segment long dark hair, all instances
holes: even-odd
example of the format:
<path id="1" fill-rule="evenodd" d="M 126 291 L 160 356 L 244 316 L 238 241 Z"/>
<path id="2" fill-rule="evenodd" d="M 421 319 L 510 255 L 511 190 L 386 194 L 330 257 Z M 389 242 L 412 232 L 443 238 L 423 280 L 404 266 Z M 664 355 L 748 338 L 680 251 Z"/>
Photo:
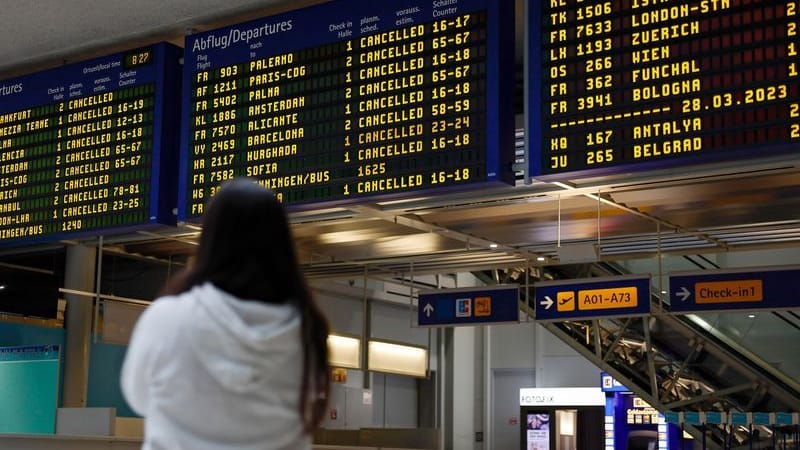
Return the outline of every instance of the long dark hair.
<path id="1" fill-rule="evenodd" d="M 175 295 L 205 282 L 211 282 L 219 288 L 243 300 L 279 304 L 290 303 L 298 308 L 302 320 L 301 330 L 304 353 L 302 389 L 300 395 L 300 412 L 306 432 L 310 433 L 321 421 L 325 412 L 330 385 L 327 344 L 328 324 L 313 301 L 310 291 L 300 270 L 286 213 L 283 207 L 271 191 L 248 179 L 235 179 L 225 183 L 207 205 L 203 219 L 203 228 L 195 259 L 188 269 L 173 278 L 164 290 L 164 294 Z"/>

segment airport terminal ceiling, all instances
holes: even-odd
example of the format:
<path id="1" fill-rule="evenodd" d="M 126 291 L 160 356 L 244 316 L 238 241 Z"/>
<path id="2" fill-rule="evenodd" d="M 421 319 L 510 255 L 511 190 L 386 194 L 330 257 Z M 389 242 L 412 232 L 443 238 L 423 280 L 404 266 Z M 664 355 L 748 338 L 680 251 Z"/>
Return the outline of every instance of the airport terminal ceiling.
<path id="1" fill-rule="evenodd" d="M 547 182 L 534 179 L 526 183 L 520 171 L 515 186 L 486 188 L 478 191 L 440 195 L 411 195 L 394 201 L 362 201 L 355 204 L 293 213 L 297 242 L 310 278 L 352 277 L 365 271 L 387 274 L 448 272 L 556 264 L 562 259 L 591 259 L 592 253 L 609 260 L 656 256 L 660 252 L 677 255 L 726 252 L 752 249 L 795 248 L 800 246 L 800 159 L 795 152 L 783 156 L 643 171 L 635 168 L 620 173 Z M 198 32 L 321 2 L 257 1 L 114 1 L 96 2 L 46 0 L 35 5 L 14 2 L 4 5 L 0 20 L 0 79 L 16 76 L 70 62 L 161 41 L 182 45 L 186 31 Z M 103 238 L 106 248 L 166 260 L 181 260 L 193 251 L 198 231 L 197 226 L 185 225 Z M 516 104 L 523 105 L 523 1 L 517 1 Z M 519 105 L 517 109 L 518 146 L 521 142 L 525 122 Z M 30 247 L 13 247 L 0 253 L 15 254 L 36 250 Z M 517 154 L 517 168 L 525 167 L 521 146 Z"/>

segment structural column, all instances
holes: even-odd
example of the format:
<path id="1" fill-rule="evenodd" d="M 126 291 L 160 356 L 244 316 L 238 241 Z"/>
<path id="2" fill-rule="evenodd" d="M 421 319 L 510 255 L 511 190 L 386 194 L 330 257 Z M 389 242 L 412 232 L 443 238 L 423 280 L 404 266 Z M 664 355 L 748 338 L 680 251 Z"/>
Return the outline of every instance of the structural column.
<path id="1" fill-rule="evenodd" d="M 63 407 L 85 407 L 87 403 L 88 380 L 90 349 L 92 330 L 93 308 L 93 296 L 84 295 L 66 294 L 65 326 L 66 336 L 66 342 L 64 356 L 65 363 L 63 389 Z M 72 290 L 83 291 L 89 293 L 93 292 L 95 288 L 95 275 L 97 252 L 97 248 L 80 245 L 67 247 L 64 288 Z"/>

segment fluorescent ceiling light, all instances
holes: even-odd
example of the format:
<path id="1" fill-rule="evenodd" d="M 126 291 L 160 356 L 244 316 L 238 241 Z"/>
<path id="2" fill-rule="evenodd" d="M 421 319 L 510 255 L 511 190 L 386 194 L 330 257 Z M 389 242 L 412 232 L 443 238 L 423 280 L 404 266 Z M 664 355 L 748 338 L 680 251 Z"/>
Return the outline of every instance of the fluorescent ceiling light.
<path id="1" fill-rule="evenodd" d="M 334 367 L 360 369 L 361 365 L 360 340 L 356 338 L 330 334 L 327 339 L 329 354 L 329 363 Z"/>
<path id="2" fill-rule="evenodd" d="M 427 376 L 428 351 L 424 348 L 389 343 L 371 340 L 369 343 L 368 366 L 369 370 L 374 371 L 391 373 L 421 377 Z"/>

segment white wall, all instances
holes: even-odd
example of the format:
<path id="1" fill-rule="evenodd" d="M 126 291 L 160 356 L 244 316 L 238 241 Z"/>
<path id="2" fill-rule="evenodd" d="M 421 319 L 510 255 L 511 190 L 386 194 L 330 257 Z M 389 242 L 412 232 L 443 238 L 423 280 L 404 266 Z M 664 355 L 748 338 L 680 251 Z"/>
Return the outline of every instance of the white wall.
<path id="1" fill-rule="evenodd" d="M 369 375 L 369 380 L 364 379 L 365 371 L 348 369 L 346 383 L 335 383 L 332 388 L 331 409 L 337 409 L 337 420 L 330 420 L 330 414 L 322 426 L 328 428 L 399 427 L 412 428 L 418 424 L 417 396 L 417 379 L 412 377 L 374 373 Z M 371 280 L 366 291 L 370 304 L 370 338 L 429 348 L 429 370 L 436 370 L 437 347 L 435 334 L 431 329 L 412 326 L 415 310 L 410 309 L 406 299 L 386 292 L 382 283 Z M 363 326 L 364 290 L 361 279 L 352 286 L 347 283 L 328 283 L 314 288 L 315 296 L 320 307 L 328 319 L 332 332 L 358 337 L 362 335 Z M 371 391 L 373 405 L 364 405 L 362 399 L 364 391 Z"/>
<path id="2" fill-rule="evenodd" d="M 537 345 L 536 372 L 536 387 L 600 387 L 600 369 L 547 330 L 541 326 L 537 326 L 536 339 Z"/>
<path id="3" fill-rule="evenodd" d="M 418 397 L 417 380 L 410 377 L 387 374 L 374 374 L 372 387 L 373 399 L 373 422 L 377 427 L 390 428 L 417 428 L 417 407 Z"/>
<path id="4" fill-rule="evenodd" d="M 536 330 L 538 326 L 533 322 L 526 323 L 488 326 L 487 330 L 490 335 L 490 346 L 491 368 L 496 369 L 525 368 L 533 368 L 536 363 Z"/>
<path id="5" fill-rule="evenodd" d="M 314 295 L 318 305 L 328 320 L 331 331 L 342 334 L 356 336 L 360 336 L 363 328 L 363 302 L 355 298 L 344 295 L 338 295 L 326 292 L 322 292 L 315 291 Z"/>
<path id="6" fill-rule="evenodd" d="M 386 340 L 428 347 L 428 342 L 429 328 L 412 327 L 412 322 L 413 316 L 416 312 L 409 309 L 408 305 L 399 305 L 384 303 L 374 302 L 372 306 L 372 316 L 371 337 L 380 340 Z"/>
<path id="7" fill-rule="evenodd" d="M 328 411 L 321 425 L 325 429 L 357 429 L 375 426 L 373 415 L 373 405 L 364 401 L 364 392 L 370 390 L 355 386 L 350 386 L 338 383 L 334 383 L 331 388 L 330 397 L 328 404 Z"/>

